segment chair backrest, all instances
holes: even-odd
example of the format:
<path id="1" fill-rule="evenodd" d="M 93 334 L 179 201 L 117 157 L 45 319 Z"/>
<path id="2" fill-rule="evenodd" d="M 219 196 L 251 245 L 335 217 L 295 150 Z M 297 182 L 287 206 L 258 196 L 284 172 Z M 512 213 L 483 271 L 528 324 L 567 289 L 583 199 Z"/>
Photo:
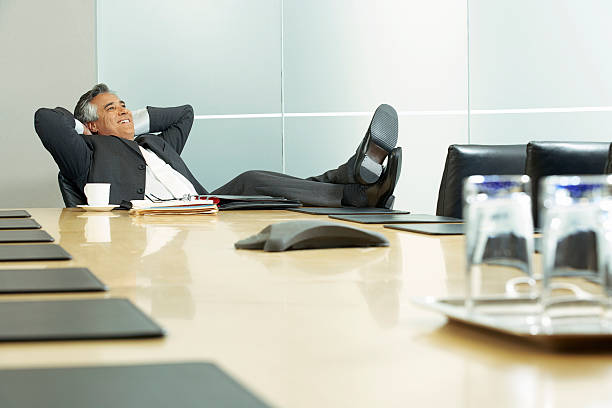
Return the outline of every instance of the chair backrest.
<path id="1" fill-rule="evenodd" d="M 66 207 L 75 207 L 78 205 L 87 204 L 87 200 L 82 191 L 60 173 L 58 173 L 58 182 L 61 193 Z"/>
<path id="2" fill-rule="evenodd" d="M 518 174 L 524 174 L 526 150 L 526 145 L 457 145 L 449 146 L 439 192 L 436 211 L 437 215 L 462 218 L 462 192 L 464 179 L 472 175 L 486 175 L 499 174 L 503 175 Z"/>
<path id="3" fill-rule="evenodd" d="M 611 142 L 606 163 L 604 171 L 605 174 L 611 174 L 612 172 L 612 144 Z"/>
<path id="4" fill-rule="evenodd" d="M 535 226 L 540 226 L 538 211 L 540 181 L 544 176 L 557 175 L 604 174 L 611 144 L 604 142 L 544 142 L 532 141 L 527 146 L 527 154 L 525 166 L 525 173 L 530 176 L 532 185 L 532 208 Z"/>

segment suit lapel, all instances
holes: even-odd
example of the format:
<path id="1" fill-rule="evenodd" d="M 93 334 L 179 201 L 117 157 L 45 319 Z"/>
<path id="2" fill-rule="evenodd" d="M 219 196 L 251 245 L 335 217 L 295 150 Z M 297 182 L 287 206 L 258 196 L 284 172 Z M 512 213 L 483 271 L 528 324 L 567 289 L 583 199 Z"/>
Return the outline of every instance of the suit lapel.
<path id="1" fill-rule="evenodd" d="M 119 140 L 125 144 L 133 151 L 142 159 L 144 160 L 144 158 L 141 153 L 137 142 L 132 140 L 127 140 L 122 138 L 118 138 Z"/>
<path id="2" fill-rule="evenodd" d="M 141 146 L 150 150 L 157 154 L 159 157 L 163 158 L 166 156 L 164 152 L 166 148 L 166 143 L 160 138 L 154 135 L 146 134 L 142 135 L 135 139 L 137 145 Z"/>

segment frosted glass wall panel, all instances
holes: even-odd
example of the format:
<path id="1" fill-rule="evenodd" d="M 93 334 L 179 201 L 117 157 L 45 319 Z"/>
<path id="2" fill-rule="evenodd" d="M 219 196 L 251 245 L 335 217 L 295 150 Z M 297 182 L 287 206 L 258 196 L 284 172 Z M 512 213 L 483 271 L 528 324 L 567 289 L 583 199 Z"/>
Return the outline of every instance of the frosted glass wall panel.
<path id="1" fill-rule="evenodd" d="M 508 144 L 526 143 L 533 140 L 546 141 L 597 141 L 608 142 L 612 140 L 612 112 L 581 112 L 579 113 L 533 113 L 490 115 L 472 115 L 471 122 L 471 142 L 477 144 L 489 144 L 493 143 Z"/>
<path id="2" fill-rule="evenodd" d="M 612 2 L 605 0 L 578 1 L 574 0 L 506 0 L 502 1 L 470 0 L 470 74 L 471 109 L 536 108 L 602 106 L 612 106 L 612 57 L 609 41 L 612 36 Z"/>
<path id="3" fill-rule="evenodd" d="M 436 201 L 448 145 L 455 143 L 467 143 L 467 115 L 449 115 L 415 116 L 401 115 L 399 119 L 399 138 L 398 145 L 402 146 L 403 154 L 402 174 L 395 192 L 396 199 L 395 208 L 408 210 L 421 213 L 435 213 Z M 370 116 L 358 117 L 298 117 L 286 118 L 285 128 L 287 172 L 292 175 L 300 177 L 307 177 L 321 174 L 327 170 L 335 168 L 344 163 L 353 155 L 370 122 Z"/>
<path id="4" fill-rule="evenodd" d="M 467 31 L 466 26 L 467 10 L 465 1 L 379 0 L 375 1 L 365 0 L 284 0 L 284 62 L 285 112 L 305 112 L 372 111 L 380 103 L 390 103 L 400 110 L 434 110 L 465 109 L 467 94 Z"/>
<path id="5" fill-rule="evenodd" d="M 195 121 L 189 140 L 183 152 L 182 157 L 194 175 L 207 190 L 211 191 L 225 183 L 244 171 L 257 169 L 281 172 L 281 146 L 279 137 L 281 126 L 281 118 L 258 118 L 256 119 L 227 119 L 199 120 Z"/>
<path id="6" fill-rule="evenodd" d="M 156 0 L 98 0 L 98 53 L 99 79 L 107 83 L 136 106 L 152 105 L 163 106 L 189 103 L 194 106 L 196 115 L 221 114 L 267 113 L 280 111 L 280 0 L 179 0 L 171 2 Z"/>
<path id="7" fill-rule="evenodd" d="M 404 157 L 400 183 L 396 191 L 396 207 L 431 213 L 435 211 L 437 191 L 448 145 L 452 143 L 467 143 L 467 3 L 453 0 L 431 2 L 387 0 L 373 2 L 364 0 L 314 1 L 284 0 L 284 105 L 286 114 L 308 112 L 371 112 L 381 103 L 389 103 L 400 112 L 400 135 L 398 144 L 403 147 Z M 285 124 L 286 161 L 288 173 L 303 177 L 319 174 L 344 162 L 354 153 L 372 118 L 369 114 L 364 116 L 310 117 L 286 117 Z M 434 111 L 432 116 L 410 116 L 408 111 Z M 457 111 L 457 115 L 446 115 L 443 111 Z"/>

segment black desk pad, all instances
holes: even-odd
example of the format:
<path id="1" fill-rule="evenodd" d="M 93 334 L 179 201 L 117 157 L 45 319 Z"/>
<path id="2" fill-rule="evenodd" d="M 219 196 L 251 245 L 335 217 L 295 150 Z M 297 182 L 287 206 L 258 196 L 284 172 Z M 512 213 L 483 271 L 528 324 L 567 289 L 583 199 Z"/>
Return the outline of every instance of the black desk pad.
<path id="1" fill-rule="evenodd" d="M 164 335 L 164 330 L 137 308 L 128 299 L 114 298 L 106 299 L 51 300 L 47 301 L 12 301 L 0 302 L 0 341 L 32 341 L 57 340 L 112 339 L 160 337 Z"/>
<path id="2" fill-rule="evenodd" d="M 61 246 L 54 244 L 35 244 L 33 245 L 0 245 L 0 261 L 30 261 L 53 260 L 67 260 L 72 259 L 71 255 L 66 252 Z"/>
<path id="3" fill-rule="evenodd" d="M 378 224 L 401 223 L 459 223 L 463 222 L 461 219 L 423 214 L 385 214 L 381 215 L 373 214 L 368 214 L 364 215 L 330 215 L 329 217 L 334 219 L 367 224 Z"/>
<path id="4" fill-rule="evenodd" d="M 77 292 L 106 291 L 108 287 L 100 281 L 86 268 L 50 268 L 48 269 L 0 269 L 0 294 L 11 293 L 34 293 L 57 292 Z"/>
<path id="5" fill-rule="evenodd" d="M 106 407 L 155 408 L 217 407 L 232 408 L 270 408 L 263 402 L 213 363 L 182 363 L 112 366 L 47 368 L 0 370 L 0 401 L 2 408 L 33 407 L 60 408 Z"/>
<path id="6" fill-rule="evenodd" d="M 0 243 L 8 243 L 31 242 L 53 242 L 54 240 L 48 233 L 43 230 L 36 229 L 34 230 L 0 230 Z"/>
<path id="7" fill-rule="evenodd" d="M 384 225 L 385 228 L 395 229 L 404 231 L 420 233 L 432 235 L 460 235 L 464 234 L 463 227 L 464 224 L 459 223 L 449 224 L 424 224 L 410 224 L 406 225 L 400 224 Z M 540 237 L 534 237 L 534 246 L 535 252 L 541 252 L 542 243 Z M 537 228 L 534 233 L 540 233 Z"/>
<path id="8" fill-rule="evenodd" d="M 0 218 L 28 218 L 32 216 L 27 212 L 28 211 L 23 210 L 0 210 Z"/>
<path id="9" fill-rule="evenodd" d="M 402 224 L 384 225 L 385 228 L 396 229 L 405 231 L 425 234 L 432 235 L 462 235 L 463 233 L 464 224 L 458 223 L 450 224 L 446 224 L 429 223 L 425 224 Z"/>
<path id="10" fill-rule="evenodd" d="M 38 229 L 42 227 L 37 223 L 34 219 L 28 218 L 23 218 L 11 219 L 8 218 L 4 219 L 0 219 L 0 230 L 7 229 Z"/>
<path id="11" fill-rule="evenodd" d="M 409 214 L 409 211 L 398 210 L 394 210 L 383 208 L 368 208 L 346 207 L 333 208 L 327 207 L 302 207 L 289 210 L 292 211 L 309 214 L 316 215 L 322 215 L 361 214 Z"/>

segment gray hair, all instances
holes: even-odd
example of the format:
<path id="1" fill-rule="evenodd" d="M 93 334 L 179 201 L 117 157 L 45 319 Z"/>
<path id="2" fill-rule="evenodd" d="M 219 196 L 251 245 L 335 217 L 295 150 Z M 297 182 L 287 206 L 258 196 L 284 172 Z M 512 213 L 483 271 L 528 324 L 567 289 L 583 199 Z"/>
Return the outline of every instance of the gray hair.
<path id="1" fill-rule="evenodd" d="M 101 83 L 94 86 L 93 88 L 82 95 L 76 105 L 74 111 L 75 118 L 84 124 L 98 120 L 97 107 L 91 103 L 92 99 L 96 97 L 97 95 L 107 93 L 112 93 L 106 84 Z"/>

